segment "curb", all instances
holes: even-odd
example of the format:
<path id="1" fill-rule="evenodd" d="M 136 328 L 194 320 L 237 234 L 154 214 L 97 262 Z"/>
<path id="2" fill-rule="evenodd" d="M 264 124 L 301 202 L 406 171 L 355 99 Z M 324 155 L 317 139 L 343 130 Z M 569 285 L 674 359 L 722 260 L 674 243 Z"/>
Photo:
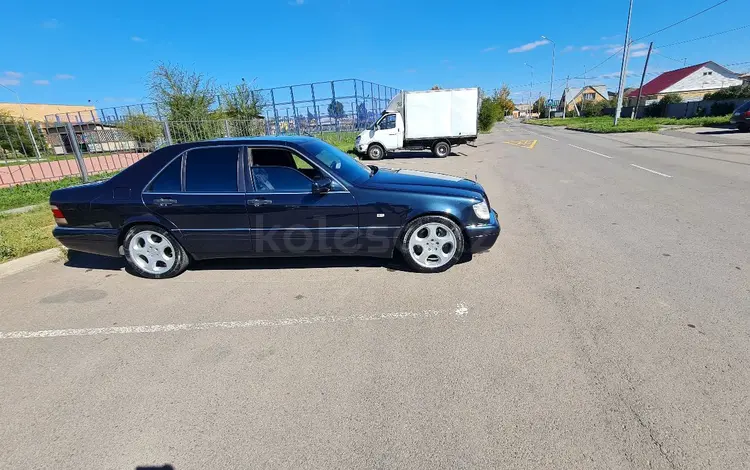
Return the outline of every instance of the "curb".
<path id="1" fill-rule="evenodd" d="M 44 264 L 56 261 L 60 258 L 61 253 L 60 248 L 53 248 L 41 252 L 35 253 L 13 260 L 0 264 L 0 279 L 9 276 L 25 271 Z"/>

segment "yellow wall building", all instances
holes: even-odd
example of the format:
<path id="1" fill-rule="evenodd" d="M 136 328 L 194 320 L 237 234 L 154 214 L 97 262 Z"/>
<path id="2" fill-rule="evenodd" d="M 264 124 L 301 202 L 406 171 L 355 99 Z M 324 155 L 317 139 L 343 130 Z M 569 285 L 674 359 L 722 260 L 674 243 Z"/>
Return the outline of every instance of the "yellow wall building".
<path id="1" fill-rule="evenodd" d="M 90 122 L 98 119 L 95 106 L 33 103 L 0 102 L 0 113 L 7 113 L 14 117 L 19 118 L 25 117 L 27 121 L 45 122 L 45 116 L 55 114 L 59 115 L 60 121 L 81 122 Z M 23 113 L 20 111 L 23 106 Z"/>

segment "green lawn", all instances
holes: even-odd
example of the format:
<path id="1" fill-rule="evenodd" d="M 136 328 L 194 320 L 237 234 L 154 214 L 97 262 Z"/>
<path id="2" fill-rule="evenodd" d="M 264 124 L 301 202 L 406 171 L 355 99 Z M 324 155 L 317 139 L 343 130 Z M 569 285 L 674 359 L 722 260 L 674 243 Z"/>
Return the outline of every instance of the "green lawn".
<path id="1" fill-rule="evenodd" d="M 579 130 L 597 133 L 647 132 L 658 131 L 662 126 L 673 125 L 694 127 L 724 125 L 729 123 L 730 115 L 722 116 L 683 118 L 643 118 L 634 120 L 627 118 L 623 118 L 618 121 L 618 126 L 614 126 L 612 117 L 607 116 L 584 118 L 571 118 L 535 119 L 523 121 L 528 124 L 556 127 L 564 127 L 568 129 Z"/>
<path id="2" fill-rule="evenodd" d="M 359 131 L 343 131 L 341 132 L 327 132 L 319 134 L 315 134 L 314 136 L 330 144 L 335 146 L 345 152 L 353 152 L 355 143 L 356 136 L 359 134 Z"/>
<path id="3" fill-rule="evenodd" d="M 45 203 L 49 200 L 49 196 L 52 191 L 58 189 L 81 184 L 82 180 L 78 177 L 68 177 L 57 181 L 43 182 L 23 184 L 8 188 L 0 188 L 0 211 L 37 204 Z M 108 178 L 116 173 L 101 173 L 90 176 L 90 181 L 94 181 Z"/>
<path id="4" fill-rule="evenodd" d="M 42 206 L 31 211 L 19 214 L 0 215 L 0 263 L 23 256 L 55 247 L 59 245 L 52 235 L 52 230 L 55 224 L 50 209 L 46 206 Z"/>

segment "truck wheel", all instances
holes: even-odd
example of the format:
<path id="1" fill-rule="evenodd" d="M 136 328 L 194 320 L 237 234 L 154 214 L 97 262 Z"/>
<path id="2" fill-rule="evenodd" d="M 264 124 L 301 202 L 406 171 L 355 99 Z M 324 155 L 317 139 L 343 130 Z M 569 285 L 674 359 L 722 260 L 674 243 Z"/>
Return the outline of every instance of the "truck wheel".
<path id="1" fill-rule="evenodd" d="M 383 147 L 379 144 L 373 144 L 369 146 L 367 153 L 368 158 L 372 160 L 382 160 L 385 156 L 385 151 Z"/>
<path id="2" fill-rule="evenodd" d="M 449 155 L 451 150 L 451 147 L 449 143 L 445 141 L 438 141 L 433 147 L 433 155 L 439 158 L 443 158 Z"/>

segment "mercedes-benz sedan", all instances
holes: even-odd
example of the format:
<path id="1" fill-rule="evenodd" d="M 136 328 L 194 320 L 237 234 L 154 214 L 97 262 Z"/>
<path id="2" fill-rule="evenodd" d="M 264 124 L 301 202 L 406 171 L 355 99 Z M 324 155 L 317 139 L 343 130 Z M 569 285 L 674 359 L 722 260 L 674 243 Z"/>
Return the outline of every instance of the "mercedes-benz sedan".
<path id="1" fill-rule="evenodd" d="M 58 190 L 51 194 L 50 203 L 57 225 L 53 233 L 69 249 L 115 257 L 124 256 L 133 272 L 147 278 L 173 277 L 185 270 L 191 261 L 214 258 L 343 255 L 390 257 L 399 249 L 407 263 L 418 272 L 442 272 L 456 263 L 466 251 L 474 253 L 489 249 L 499 236 L 500 226 L 481 184 L 463 178 L 411 170 L 394 170 L 365 165 L 344 152 L 317 139 L 305 137 L 223 139 L 174 145 L 157 150 L 107 181 Z"/>

